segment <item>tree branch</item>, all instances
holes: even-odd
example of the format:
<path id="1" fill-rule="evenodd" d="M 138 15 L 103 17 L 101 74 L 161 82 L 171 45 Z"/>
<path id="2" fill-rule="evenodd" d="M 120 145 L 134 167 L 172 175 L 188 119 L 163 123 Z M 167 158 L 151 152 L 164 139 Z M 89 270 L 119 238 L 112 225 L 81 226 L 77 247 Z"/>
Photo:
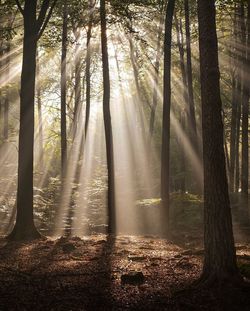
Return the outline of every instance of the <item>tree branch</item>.
<path id="1" fill-rule="evenodd" d="M 19 1 L 20 0 L 15 0 L 17 6 L 21 14 L 24 15 L 24 10 L 21 5 Z"/>
<path id="2" fill-rule="evenodd" d="M 44 17 L 45 20 L 44 20 L 42 25 L 39 27 L 38 38 L 37 36 L 38 41 L 39 39 L 42 35 L 47 25 L 52 14 L 54 8 L 56 4 L 57 0 L 54 0 L 51 6 L 47 16 L 46 18 Z"/>
<path id="3" fill-rule="evenodd" d="M 37 21 L 37 31 L 39 32 L 44 22 L 45 18 L 50 2 L 50 0 L 44 0 L 42 3 L 42 4 L 39 15 Z"/>

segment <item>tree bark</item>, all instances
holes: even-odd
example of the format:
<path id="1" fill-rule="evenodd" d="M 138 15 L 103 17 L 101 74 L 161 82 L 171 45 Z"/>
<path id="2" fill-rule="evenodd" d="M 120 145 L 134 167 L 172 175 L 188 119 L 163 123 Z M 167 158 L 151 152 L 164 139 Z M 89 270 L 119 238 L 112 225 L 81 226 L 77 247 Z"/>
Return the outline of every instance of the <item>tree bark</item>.
<path id="1" fill-rule="evenodd" d="M 245 27 L 244 36 L 242 44 L 243 44 L 242 48 L 245 48 L 244 52 L 243 67 L 243 77 L 242 81 L 243 85 L 242 92 L 242 162 L 241 187 L 245 205 L 247 206 L 248 196 L 248 188 L 249 166 L 249 158 L 248 131 L 249 123 L 248 125 L 249 109 L 249 84 L 248 80 L 249 76 L 248 75 L 250 71 L 250 65 L 249 52 L 248 50 L 250 46 L 250 1 L 248 1 L 247 27 Z M 246 22 L 243 20 L 244 24 Z"/>
<path id="2" fill-rule="evenodd" d="M 10 93 L 9 91 L 9 87 L 7 84 L 6 94 L 4 102 L 4 117 L 3 132 L 3 136 L 5 141 L 8 141 L 9 135 L 9 97 Z M 6 55 L 6 71 L 5 76 L 7 81 L 9 80 L 10 68 L 10 42 L 7 42 Z"/>
<path id="3" fill-rule="evenodd" d="M 23 49 L 23 58 L 21 79 L 20 102 L 20 119 L 19 142 L 18 165 L 17 205 L 16 223 L 8 239 L 19 240 L 31 239 L 41 237 L 35 227 L 33 217 L 33 164 L 34 130 L 34 109 L 35 87 L 36 59 L 37 38 L 36 11 L 37 1 L 25 1 L 24 12 L 24 26 Z"/>
<path id="4" fill-rule="evenodd" d="M 68 9 L 67 0 L 64 0 L 63 13 L 63 20 L 62 39 L 62 43 L 61 66 L 61 168 L 62 180 L 64 179 L 66 174 L 67 152 L 67 124 L 66 115 L 67 111 L 66 107 L 67 103 L 66 104 L 67 98 L 66 100 L 67 94 L 67 46 L 68 16 Z"/>
<path id="5" fill-rule="evenodd" d="M 163 211 L 166 217 L 166 234 L 169 234 L 169 215 L 170 193 L 169 195 L 170 187 L 170 120 L 171 98 L 171 55 L 172 33 L 173 17 L 175 5 L 175 0 L 169 0 L 166 11 L 165 28 L 164 56 L 164 70 L 163 93 L 163 112 L 162 135 L 162 141 L 161 164 L 161 195 L 162 205 Z"/>
<path id="6" fill-rule="evenodd" d="M 92 34 L 93 16 L 93 1 L 89 0 L 89 18 L 87 34 L 87 46 L 86 65 L 86 106 L 85 125 L 85 138 L 86 140 L 88 129 L 90 112 L 91 94 L 91 75 L 90 71 L 91 63 L 91 38 Z"/>
<path id="7" fill-rule="evenodd" d="M 231 192 L 235 192 L 235 171 L 236 149 L 236 136 L 237 114 L 237 86 L 238 80 L 237 82 L 238 62 L 238 56 L 236 52 L 237 42 L 237 13 L 236 6 L 235 4 L 234 20 L 233 41 L 231 48 L 231 53 L 232 62 L 231 60 L 232 86 L 232 102 L 231 117 L 230 140 L 230 165 L 229 172 L 230 190 Z"/>
<path id="8" fill-rule="evenodd" d="M 37 41 L 42 34 L 52 13 L 55 2 L 55 0 L 52 5 L 46 18 L 46 14 L 49 7 L 50 1 L 44 1 L 42 4 L 42 8 L 37 18 L 36 19 L 37 0 L 25 1 L 23 9 L 18 1 L 15 3 L 19 4 L 19 9 L 23 15 L 24 23 L 23 48 L 23 57 L 21 79 L 20 102 L 20 118 L 19 141 L 18 164 L 17 198 L 16 203 L 16 221 L 13 230 L 7 238 L 13 240 L 29 240 L 41 237 L 34 224 L 33 211 L 33 179 L 34 125 L 34 112 L 35 90 L 36 66 Z"/>
<path id="9" fill-rule="evenodd" d="M 42 109 L 41 90 L 41 83 L 40 78 L 41 80 L 40 69 L 40 65 L 39 54 L 37 51 L 37 80 L 36 84 L 37 98 L 38 120 L 38 131 L 39 129 L 38 136 L 38 144 L 39 148 L 38 149 L 39 169 L 42 171 L 44 170 L 44 161 L 43 142 L 43 124 Z"/>
<path id="10" fill-rule="evenodd" d="M 161 47 L 162 36 L 164 21 L 164 10 L 165 4 L 164 6 L 164 1 L 162 1 L 160 11 L 160 19 L 157 34 L 156 58 L 155 60 L 154 69 L 153 93 L 153 97 L 152 104 L 150 119 L 150 135 L 152 136 L 154 132 L 155 118 L 156 110 L 158 102 L 159 82 L 160 59 L 162 54 Z"/>
<path id="11" fill-rule="evenodd" d="M 201 94 L 202 104 L 203 155 L 204 165 L 204 246 L 205 254 L 203 270 L 201 281 L 210 285 L 215 282 L 222 283 L 227 281 L 232 282 L 240 279 L 236 263 L 236 253 L 234 245 L 234 241 L 227 181 L 223 140 L 222 104 L 220 94 L 220 77 L 218 59 L 218 47 L 215 14 L 216 16 L 215 4 L 215 0 L 198 0 L 199 41 L 200 49 Z"/>
<path id="12" fill-rule="evenodd" d="M 115 193 L 114 170 L 113 140 L 112 127 L 110 109 L 110 86 L 109 63 L 108 53 L 107 36 L 106 13 L 106 9 L 105 0 L 101 0 L 100 3 L 101 30 L 102 61 L 103 65 L 103 111 L 105 132 L 106 146 L 107 165 L 108 175 L 108 192 L 107 196 L 108 210 L 108 234 L 116 234 L 115 204 Z"/>
<path id="13" fill-rule="evenodd" d="M 175 17 L 175 25 L 177 36 L 177 42 L 180 58 L 180 65 L 182 77 L 183 87 L 183 107 L 180 113 L 180 122 L 183 132 L 187 131 L 186 130 L 187 111 L 189 99 L 188 97 L 187 78 L 185 63 L 184 58 L 184 52 L 183 37 L 182 24 L 181 19 L 179 23 L 178 20 L 176 16 Z M 180 139 L 180 155 L 181 153 L 180 160 L 180 168 L 182 176 L 180 179 L 180 189 L 184 194 L 186 187 L 186 166 L 185 149 L 184 149 L 182 141 Z"/>
<path id="14" fill-rule="evenodd" d="M 75 44 L 74 62 L 75 76 L 75 83 L 74 88 L 75 98 L 74 105 L 73 134 L 73 140 L 75 139 L 77 131 L 79 119 L 79 114 L 81 106 L 81 66 L 80 47 L 79 49 L 80 41 L 79 43 L 80 37 L 80 31 L 77 27 L 75 30 L 74 28 Z"/>
<path id="15" fill-rule="evenodd" d="M 195 113 L 194 98 L 193 87 L 192 66 L 192 62 L 191 45 L 190 24 L 189 11 L 190 13 L 189 4 L 189 0 L 184 0 L 185 18 L 186 39 L 187 57 L 187 74 L 188 96 L 188 101 L 189 105 L 188 114 L 188 119 L 190 123 L 191 140 L 192 144 L 196 151 L 197 149 L 198 151 L 197 140 L 197 135 L 196 122 Z"/>

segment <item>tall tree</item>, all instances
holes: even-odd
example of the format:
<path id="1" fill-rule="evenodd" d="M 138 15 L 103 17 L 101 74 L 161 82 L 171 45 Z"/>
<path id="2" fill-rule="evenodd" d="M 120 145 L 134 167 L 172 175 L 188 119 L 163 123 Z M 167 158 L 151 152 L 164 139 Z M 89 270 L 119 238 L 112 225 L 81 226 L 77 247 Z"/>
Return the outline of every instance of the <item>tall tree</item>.
<path id="1" fill-rule="evenodd" d="M 193 87 L 192 66 L 191 44 L 190 25 L 190 19 L 189 15 L 190 13 L 189 0 L 184 0 L 185 16 L 186 41 L 187 61 L 187 75 L 188 95 L 188 99 L 189 107 L 188 112 L 191 136 L 191 141 L 193 145 L 193 147 L 197 149 L 197 133 L 196 124 L 195 113 L 194 100 Z"/>
<path id="2" fill-rule="evenodd" d="M 52 13 L 56 1 L 43 0 L 40 11 L 37 18 L 37 0 L 30 1 L 26 0 L 23 8 L 18 0 L 15 1 L 23 17 L 24 24 L 23 45 L 23 58 L 21 78 L 20 103 L 20 119 L 19 142 L 18 167 L 17 204 L 16 222 L 12 231 L 8 237 L 13 240 L 20 240 L 38 238 L 40 235 L 34 225 L 33 212 L 33 163 L 34 141 L 34 108 L 35 88 L 36 66 L 36 62 L 37 42 L 46 27 Z"/>
<path id="3" fill-rule="evenodd" d="M 238 60 L 238 54 L 236 53 L 237 43 L 237 15 L 236 4 L 234 7 L 234 20 L 233 35 L 231 47 L 231 61 L 230 65 L 231 65 L 232 87 L 232 93 L 231 108 L 232 106 L 231 113 L 231 117 L 230 140 L 230 162 L 229 175 L 230 187 L 230 191 L 233 192 L 235 191 L 235 170 L 236 148 L 236 136 L 237 114 L 237 102 L 238 104 L 237 97 L 237 85 L 238 81 L 237 76 L 238 68 L 237 64 Z"/>
<path id="4" fill-rule="evenodd" d="M 170 120 L 171 98 L 171 55 L 172 33 L 173 17 L 175 5 L 175 0 L 169 0 L 167 6 L 166 10 L 165 27 L 164 55 L 164 61 L 163 96 L 163 111 L 162 134 L 162 141 L 161 164 L 161 193 L 162 207 L 166 216 L 166 232 L 169 233 L 169 211 L 170 197 L 169 193 L 170 189 Z"/>
<path id="5" fill-rule="evenodd" d="M 93 0 L 89 0 L 89 17 L 87 33 L 87 44 L 86 63 L 86 106 L 85 125 L 85 137 L 86 139 L 88 128 L 90 112 L 91 92 L 91 75 L 90 71 L 91 63 L 91 39 L 92 35 L 93 17 Z"/>
<path id="6" fill-rule="evenodd" d="M 113 234 L 116 232 L 115 205 L 115 191 L 114 168 L 113 141 L 112 127 L 110 109 L 110 85 L 109 62 L 108 52 L 107 37 L 106 7 L 105 0 L 101 0 L 100 3 L 101 30 L 102 61 L 103 65 L 103 111 L 105 132 L 106 146 L 107 167 L 108 173 L 108 192 L 107 196 L 108 200 L 108 233 Z"/>
<path id="7" fill-rule="evenodd" d="M 201 96 L 202 104 L 203 155 L 204 165 L 204 240 L 205 256 L 202 276 L 201 280 L 208 284 L 215 282 L 234 281 L 240 279 L 236 263 L 236 254 L 235 250 L 228 190 L 223 143 L 223 135 L 222 106 L 220 91 L 220 77 L 218 59 L 218 46 L 216 28 L 216 19 L 215 0 L 198 0 L 199 39 L 200 49 Z"/>
<path id="8" fill-rule="evenodd" d="M 248 122 L 249 114 L 249 83 L 248 78 L 249 80 L 250 64 L 250 55 L 249 51 L 250 43 L 250 1 L 248 0 L 247 7 L 248 7 L 247 20 L 247 25 L 245 25 L 245 20 L 243 20 L 245 30 L 242 45 L 244 55 L 243 62 L 243 77 L 242 81 L 243 85 L 242 90 L 242 162 L 241 187 L 244 198 L 244 202 L 247 206 L 248 196 L 248 189 L 249 167 L 249 125 L 249 120 Z M 244 3 L 242 3 L 243 7 L 244 10 Z"/>
<path id="9" fill-rule="evenodd" d="M 39 167 L 42 172 L 44 168 L 44 160 L 43 141 L 43 125 L 42 106 L 42 100 L 41 95 L 42 97 L 41 88 L 41 84 L 40 65 L 39 54 L 37 50 L 37 79 L 36 84 L 37 100 L 38 120 L 38 145 L 39 163 Z"/>
<path id="10" fill-rule="evenodd" d="M 184 41 L 183 36 L 182 23 L 181 18 L 179 22 L 175 14 L 175 25 L 177 36 L 177 44 L 179 52 L 180 58 L 180 67 L 182 76 L 183 88 L 183 98 L 184 106 L 181 111 L 180 114 L 180 122 L 183 132 L 187 131 L 186 130 L 187 111 L 189 100 L 188 94 L 187 79 L 184 54 L 185 54 L 184 49 Z M 181 156 L 180 163 L 180 168 L 182 175 L 180 179 L 180 189 L 183 193 L 185 191 L 186 179 L 185 181 L 186 170 L 186 166 L 185 149 L 181 140 L 180 141 L 180 158 Z"/>
<path id="11" fill-rule="evenodd" d="M 9 89 L 9 85 L 7 85 L 6 93 L 4 103 L 4 119 L 3 132 L 4 140 L 7 141 L 9 137 L 9 98 L 10 94 Z M 5 76 L 8 82 L 9 83 L 10 65 L 10 41 L 7 42 L 7 47 L 5 52 L 6 54 L 6 71 Z"/>
<path id="12" fill-rule="evenodd" d="M 67 108 L 66 110 L 67 104 L 66 102 L 67 98 L 67 44 L 68 38 L 67 40 L 68 32 L 68 5 L 67 0 L 64 0 L 63 7 L 63 17 L 62 38 L 62 42 L 61 65 L 61 169 L 62 179 L 64 178 L 66 173 L 67 153 Z"/>
<path id="13" fill-rule="evenodd" d="M 160 65 L 160 61 L 162 53 L 161 42 L 162 44 L 162 35 L 164 23 L 164 17 L 165 1 L 160 1 L 160 19 L 157 32 L 157 33 L 156 56 L 154 66 L 154 72 L 153 79 L 154 77 L 153 86 L 153 94 L 152 107 L 150 117 L 150 135 L 153 135 L 155 122 L 155 118 L 156 110 L 158 102 L 159 82 Z"/>
<path id="14" fill-rule="evenodd" d="M 80 29 L 77 25 L 73 24 L 73 31 L 75 39 L 75 43 L 74 62 L 74 68 L 75 72 L 74 76 L 75 80 L 74 89 L 75 96 L 74 105 L 73 129 L 73 139 L 75 138 L 78 126 L 79 117 L 79 113 L 81 108 L 81 62 L 80 35 Z"/>

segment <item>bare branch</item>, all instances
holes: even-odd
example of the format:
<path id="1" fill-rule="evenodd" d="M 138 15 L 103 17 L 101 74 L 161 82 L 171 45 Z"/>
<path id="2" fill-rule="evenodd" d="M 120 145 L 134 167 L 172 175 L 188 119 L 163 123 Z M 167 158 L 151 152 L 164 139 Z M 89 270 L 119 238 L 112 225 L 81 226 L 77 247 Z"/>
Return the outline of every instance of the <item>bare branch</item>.
<path id="1" fill-rule="evenodd" d="M 54 8 L 56 4 L 57 0 L 54 0 L 51 6 L 46 18 L 45 19 L 43 23 L 39 28 L 40 29 L 38 35 L 37 39 L 39 40 L 39 39 L 42 35 L 50 19 Z"/>
<path id="2" fill-rule="evenodd" d="M 21 14 L 24 15 L 24 10 L 21 5 L 19 1 L 20 0 L 15 0 L 17 6 Z"/>
<path id="3" fill-rule="evenodd" d="M 42 26 L 44 22 L 47 11 L 49 7 L 50 1 L 51 0 L 44 0 L 42 3 L 42 4 L 39 15 L 37 21 L 37 29 L 39 33 L 40 29 Z"/>

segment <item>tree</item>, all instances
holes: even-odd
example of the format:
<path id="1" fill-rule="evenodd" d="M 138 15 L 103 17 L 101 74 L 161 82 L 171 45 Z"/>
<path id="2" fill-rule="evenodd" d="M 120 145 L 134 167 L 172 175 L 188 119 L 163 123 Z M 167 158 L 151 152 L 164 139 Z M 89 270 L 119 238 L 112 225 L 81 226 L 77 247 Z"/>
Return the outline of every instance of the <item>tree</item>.
<path id="1" fill-rule="evenodd" d="M 179 52 L 180 58 L 180 66 L 182 78 L 183 86 L 183 97 L 184 107 L 180 113 L 180 123 L 182 127 L 183 132 L 185 132 L 186 128 L 187 110 L 187 106 L 189 102 L 188 92 L 187 81 L 187 77 L 185 64 L 184 55 L 185 54 L 184 49 L 182 24 L 181 20 L 181 18 L 179 22 L 175 14 L 175 25 L 177 36 L 177 44 Z M 180 190 L 185 193 L 186 183 L 185 176 L 186 168 L 185 147 L 184 149 L 183 144 L 180 140 L 180 150 L 181 152 L 180 167 L 182 174 L 182 176 L 180 180 Z"/>
<path id="2" fill-rule="evenodd" d="M 20 119 L 19 142 L 18 167 L 17 204 L 16 222 L 13 229 L 8 238 L 14 240 L 20 240 L 31 239 L 41 237 L 34 225 L 33 212 L 33 163 L 34 141 L 34 107 L 35 89 L 36 63 L 37 43 L 43 32 L 49 20 L 56 2 L 56 0 L 52 1 L 46 0 L 42 2 L 39 14 L 37 19 L 37 0 L 28 1 L 26 0 L 23 8 L 18 0 L 15 1 L 23 17 L 24 24 L 23 47 L 23 58 L 21 78 L 20 101 Z"/>
<path id="3" fill-rule="evenodd" d="M 193 146 L 197 151 L 197 137 L 196 122 L 195 115 L 194 100 L 193 87 L 192 66 L 191 44 L 190 25 L 189 10 L 190 12 L 189 4 L 189 0 L 185 0 L 184 2 L 185 16 L 185 25 L 186 35 L 187 67 L 187 74 L 188 96 L 188 105 L 189 103 L 188 110 L 189 122 L 191 135 L 190 136 Z"/>
<path id="4" fill-rule="evenodd" d="M 225 162 L 225 156 L 223 146 L 223 126 L 221 110 L 222 106 L 220 92 L 220 77 L 218 61 L 218 48 L 215 17 L 216 13 L 215 6 L 215 0 L 198 0 L 199 41 L 200 47 L 200 63 L 201 85 L 202 115 L 203 145 L 204 175 L 204 242 L 205 256 L 202 276 L 200 281 L 210 284 L 214 282 L 238 281 L 240 278 L 236 263 L 236 253 L 234 245 L 234 241 L 227 180 Z"/>
<path id="5" fill-rule="evenodd" d="M 156 54 L 154 66 L 154 72 L 153 79 L 154 77 L 153 88 L 153 92 L 152 107 L 150 117 L 150 135 L 152 136 L 154 131 L 155 119 L 156 110 L 158 102 L 159 82 L 160 65 L 160 61 L 162 53 L 161 45 L 163 28 L 164 24 L 164 19 L 165 1 L 160 1 L 160 19 L 157 32 L 157 37 Z"/>
<path id="6" fill-rule="evenodd" d="M 249 167 L 249 140 L 248 136 L 249 130 L 248 132 L 249 122 L 248 120 L 249 116 L 249 94 L 250 96 L 249 89 L 248 76 L 250 68 L 250 57 L 249 53 L 250 39 L 250 1 L 248 0 L 248 8 L 247 21 L 247 25 L 245 25 L 245 21 L 243 20 L 245 30 L 244 33 L 245 34 L 242 41 L 243 49 L 243 74 L 242 105 L 242 166 L 241 183 L 242 193 L 244 198 L 244 202 L 247 207 L 248 195 L 248 189 Z M 242 2 L 243 9 L 244 11 L 244 5 Z"/>
<path id="7" fill-rule="evenodd" d="M 42 102 L 41 95 L 42 97 L 41 90 L 41 85 L 40 66 L 39 53 L 37 53 L 37 74 L 36 72 L 37 78 L 36 87 L 37 99 L 38 119 L 38 127 L 39 131 L 38 133 L 38 137 L 39 143 L 38 141 L 39 149 L 38 147 L 39 159 L 39 168 L 42 172 L 44 169 L 44 160 L 43 141 L 43 125 L 42 106 Z"/>
<path id="8" fill-rule="evenodd" d="M 68 21 L 68 7 L 67 0 L 64 0 L 63 9 L 63 15 L 62 38 L 62 42 L 61 65 L 61 169 L 62 179 L 64 178 L 66 174 L 67 152 L 67 108 L 66 110 L 67 105 L 66 101 L 67 93 L 67 43 Z"/>
<path id="9" fill-rule="evenodd" d="M 109 63 L 108 53 L 107 38 L 106 11 L 105 0 L 101 0 L 100 3 L 101 30 L 102 59 L 103 67 L 103 111 L 105 132 L 106 146 L 107 167 L 108 173 L 108 192 L 107 196 L 108 200 L 108 233 L 113 234 L 116 232 L 115 209 L 115 192 L 114 167 L 113 144 L 112 125 L 111 121 L 110 106 L 110 86 Z"/>
<path id="10" fill-rule="evenodd" d="M 170 119 L 171 97 L 171 53 L 172 33 L 173 17 L 175 4 L 175 0 L 169 0 L 166 11 L 165 28 L 164 54 L 164 70 L 163 93 L 163 112 L 162 135 L 162 142 L 161 165 L 161 191 L 162 207 L 165 214 L 167 223 L 166 226 L 166 232 L 169 233 L 169 207 L 170 201 L 169 197 L 170 185 Z"/>
<path id="11" fill-rule="evenodd" d="M 87 45 L 86 64 L 86 107 L 85 126 L 85 139 L 87 136 L 88 127 L 89 121 L 90 110 L 91 94 L 91 74 L 90 70 L 91 64 L 91 38 L 92 34 L 93 18 L 93 0 L 89 0 L 89 17 L 87 33 Z"/>
<path id="12" fill-rule="evenodd" d="M 239 97 L 237 93 L 237 86 L 239 82 L 237 78 L 238 71 L 237 64 L 239 56 L 238 56 L 236 52 L 237 44 L 237 9 L 236 11 L 237 6 L 235 4 L 234 11 L 234 18 L 233 37 L 231 49 L 231 53 L 232 59 L 231 64 L 232 86 L 232 96 L 231 105 L 232 109 L 231 110 L 231 117 L 230 140 L 230 166 L 229 173 L 230 187 L 230 191 L 233 192 L 236 190 L 235 187 L 235 172 L 236 146 L 236 138 L 237 130 L 236 132 L 237 126 L 237 105 L 239 102 Z"/>

